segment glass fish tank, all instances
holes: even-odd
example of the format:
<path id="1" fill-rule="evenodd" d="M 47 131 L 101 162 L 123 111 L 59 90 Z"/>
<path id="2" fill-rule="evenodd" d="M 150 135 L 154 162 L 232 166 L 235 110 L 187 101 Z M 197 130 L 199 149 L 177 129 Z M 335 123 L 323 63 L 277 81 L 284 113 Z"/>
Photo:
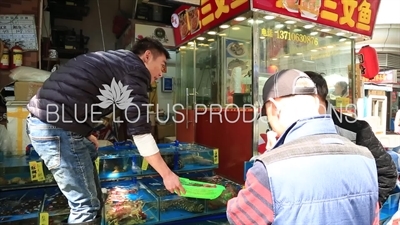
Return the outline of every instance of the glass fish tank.
<path id="1" fill-rule="evenodd" d="M 206 170 L 219 168 L 218 167 L 219 160 L 218 157 L 218 149 L 215 149 L 205 148 L 201 146 L 200 145 L 198 149 L 186 150 L 180 150 L 182 163 L 183 165 L 182 171 Z"/>
<path id="2" fill-rule="evenodd" d="M 169 168 L 174 171 L 178 171 L 182 169 L 184 166 L 181 159 L 181 153 L 177 151 L 176 152 L 174 148 L 159 148 L 162 157 Z M 147 175 L 157 174 L 155 170 L 153 169 L 151 165 L 149 165 L 141 156 L 140 166 L 141 164 L 142 174 Z"/>
<path id="3" fill-rule="evenodd" d="M 131 181 L 111 182 L 102 184 L 102 186 L 107 189 L 107 196 L 104 209 L 105 213 L 104 225 L 123 225 L 146 224 L 153 224 L 159 222 L 158 205 L 158 200 L 144 185 L 133 180 Z"/>
<path id="4" fill-rule="evenodd" d="M 69 212 L 68 214 L 60 215 L 54 215 L 50 216 L 49 214 L 49 220 L 48 224 L 45 225 L 59 225 L 69 217 Z"/>
<path id="5" fill-rule="evenodd" d="M 37 225 L 38 223 L 38 219 L 36 218 L 32 218 L 30 219 L 25 219 L 12 221 L 4 222 L 0 219 L 0 224 L 3 225 Z"/>
<path id="6" fill-rule="evenodd" d="M 141 182 L 152 192 L 156 195 L 159 200 L 159 204 L 160 222 L 165 222 L 169 221 L 180 220 L 194 217 L 204 215 L 205 211 L 205 201 L 201 199 L 187 198 L 181 197 L 175 194 L 170 193 L 164 186 L 161 178 L 144 178 Z"/>
<path id="7" fill-rule="evenodd" d="M 140 155 L 133 143 L 129 141 L 125 142 L 118 142 L 113 145 L 99 148 L 99 173 L 100 179 L 115 179 L 137 175 L 141 173 L 141 168 L 139 163 L 141 159 Z"/>
<path id="8" fill-rule="evenodd" d="M 0 192 L 0 224 L 11 224 L 15 225 L 24 224 L 29 224 L 33 219 L 37 225 L 37 219 L 40 212 L 44 196 L 44 191 L 41 189 L 29 189 L 31 190 L 11 191 L 6 191 Z"/>
<path id="9" fill-rule="evenodd" d="M 45 191 L 45 195 L 41 213 L 42 212 L 44 212 L 48 213 L 49 217 L 48 221 L 50 221 L 45 225 L 58 225 L 60 224 L 67 219 L 70 213 L 70 208 L 68 204 L 68 202 L 66 198 L 59 189 L 58 187 L 54 188 L 53 187 L 51 188 L 47 188 Z"/>
<path id="10" fill-rule="evenodd" d="M 178 142 L 172 142 L 174 143 L 160 144 L 158 145 L 162 157 L 170 169 L 176 172 L 183 172 L 201 170 L 210 170 L 218 168 L 218 150 L 216 149 L 209 148 L 195 144 L 182 144 Z M 153 168 L 142 161 L 140 164 L 142 169 L 142 174 L 154 174 L 155 172 Z"/>
<path id="11" fill-rule="evenodd" d="M 47 168 L 41 160 L 37 158 L 31 158 L 28 156 L 4 156 L 2 166 L 0 173 L 0 187 L 4 187 L 8 188 L 14 186 L 30 185 L 32 184 L 45 183 L 47 178 L 49 182 L 53 180 L 49 178 L 53 176 L 51 175 Z"/>
<path id="12" fill-rule="evenodd" d="M 227 202 L 234 197 L 238 196 L 238 192 L 242 189 L 242 186 L 234 182 L 222 177 L 215 175 L 216 176 L 191 178 L 193 180 L 210 183 L 221 185 L 225 187 L 226 188 L 219 197 L 213 200 L 206 200 L 206 208 L 207 212 L 211 213 L 220 212 L 225 212 L 226 210 Z"/>
<path id="13" fill-rule="evenodd" d="M 58 187 L 54 188 L 47 188 L 45 191 L 45 195 L 42 212 L 47 212 L 49 215 L 49 217 L 53 217 L 59 215 L 69 215 L 70 211 L 70 210 L 67 199 L 66 198 L 59 189 Z"/>

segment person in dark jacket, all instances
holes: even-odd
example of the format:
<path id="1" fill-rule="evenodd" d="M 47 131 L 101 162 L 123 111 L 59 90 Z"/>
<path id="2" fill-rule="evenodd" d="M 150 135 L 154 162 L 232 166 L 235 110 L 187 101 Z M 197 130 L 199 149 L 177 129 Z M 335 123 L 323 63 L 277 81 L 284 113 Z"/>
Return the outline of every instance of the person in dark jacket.
<path id="1" fill-rule="evenodd" d="M 152 82 L 163 76 L 162 72 L 170 56 L 159 41 L 148 38 L 136 41 L 131 50 L 102 51 L 85 54 L 70 60 L 51 75 L 44 83 L 42 87 L 30 101 L 27 107 L 30 113 L 27 119 L 27 132 L 35 149 L 53 175 L 59 187 L 68 200 L 71 210 L 68 220 L 68 224 L 100 224 L 99 212 L 102 206 L 101 190 L 94 161 L 97 157 L 98 140 L 92 135 L 93 124 L 116 109 L 123 110 L 127 121 L 127 132 L 133 139 L 140 153 L 144 158 L 162 177 L 166 188 L 171 192 L 184 193 L 179 177 L 170 170 L 162 158 L 151 132 L 151 126 L 148 115 L 148 91 Z"/>
<path id="2" fill-rule="evenodd" d="M 356 119 L 336 111 L 326 100 L 328 92 L 328 89 L 326 81 L 321 74 L 310 71 L 304 71 L 313 81 L 316 85 L 318 94 L 320 99 L 320 113 L 323 114 L 330 112 L 333 120 L 340 135 L 349 139 L 358 145 L 366 147 L 371 151 L 375 159 L 378 173 L 379 191 L 379 200 L 381 207 L 393 189 L 395 188 L 397 179 L 397 172 L 396 167 L 390 156 L 386 151 L 381 143 L 374 134 L 370 125 L 365 121 Z"/>

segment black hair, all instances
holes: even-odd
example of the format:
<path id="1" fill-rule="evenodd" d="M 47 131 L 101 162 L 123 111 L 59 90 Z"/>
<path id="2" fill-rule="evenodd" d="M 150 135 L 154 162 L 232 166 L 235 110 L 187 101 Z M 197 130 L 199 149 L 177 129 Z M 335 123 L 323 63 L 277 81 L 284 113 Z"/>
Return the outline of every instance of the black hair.
<path id="1" fill-rule="evenodd" d="M 162 54 L 166 56 L 167 60 L 171 58 L 169 53 L 164 47 L 158 40 L 147 37 L 141 39 L 136 41 L 133 45 L 131 51 L 137 55 L 142 55 L 148 50 L 150 50 L 154 55 L 158 56 Z"/>
<path id="2" fill-rule="evenodd" d="M 342 90 L 341 95 L 344 96 L 347 92 L 347 87 L 348 89 L 347 85 L 348 86 L 347 82 L 343 81 L 340 81 L 335 84 L 338 85 L 342 88 Z"/>
<path id="3" fill-rule="evenodd" d="M 327 99 L 328 92 L 328 88 L 327 83 L 323 76 L 323 74 L 311 71 L 304 71 L 311 79 L 315 84 L 317 89 L 318 95 L 323 99 Z"/>

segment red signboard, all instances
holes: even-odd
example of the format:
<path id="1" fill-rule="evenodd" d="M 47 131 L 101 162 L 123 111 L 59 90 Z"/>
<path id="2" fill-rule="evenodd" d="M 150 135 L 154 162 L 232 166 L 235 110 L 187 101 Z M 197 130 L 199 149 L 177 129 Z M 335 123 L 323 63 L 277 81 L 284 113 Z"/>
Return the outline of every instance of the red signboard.
<path id="1" fill-rule="evenodd" d="M 246 0 L 201 0 L 201 6 L 197 7 L 185 5 L 179 7 L 171 17 L 171 24 L 173 25 L 175 42 L 176 46 L 179 46 L 185 43 L 204 32 L 216 27 L 233 18 L 238 16 L 250 10 L 250 1 Z"/>
<path id="2" fill-rule="evenodd" d="M 254 8 L 292 17 L 313 22 L 324 25 L 372 37 L 372 35 L 380 3 L 380 0 L 301 0 L 253 0 L 253 6 Z"/>

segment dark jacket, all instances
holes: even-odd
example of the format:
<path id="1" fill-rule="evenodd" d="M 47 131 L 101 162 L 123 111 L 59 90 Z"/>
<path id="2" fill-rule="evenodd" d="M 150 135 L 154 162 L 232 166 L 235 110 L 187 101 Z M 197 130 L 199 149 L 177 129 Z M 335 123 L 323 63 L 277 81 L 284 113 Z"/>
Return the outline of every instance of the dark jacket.
<path id="1" fill-rule="evenodd" d="M 349 116 L 343 114 L 337 111 L 331 106 L 331 112 L 332 118 L 334 122 L 338 129 L 338 133 L 345 137 L 347 137 L 353 141 L 351 136 L 355 137 L 355 143 L 358 145 L 363 146 L 369 149 L 374 157 L 376 162 L 377 170 L 378 174 L 379 192 L 379 201 L 381 205 L 385 202 L 391 191 L 395 188 L 397 179 L 397 170 L 395 165 L 390 155 L 386 151 L 381 143 L 377 138 L 372 130 L 371 126 L 365 121 L 361 120 L 357 120 Z M 351 134 L 355 134 L 354 136 Z"/>
<path id="2" fill-rule="evenodd" d="M 99 121 L 103 117 L 121 107 L 121 103 L 131 102 L 137 106 L 130 106 L 126 111 L 127 121 L 135 121 L 127 124 L 128 135 L 137 135 L 151 133 L 151 126 L 147 118 L 148 91 L 150 86 L 151 78 L 150 73 L 140 58 L 130 51 L 124 50 L 116 50 L 118 51 L 95 52 L 82 55 L 70 60 L 58 70 L 52 73 L 49 79 L 45 81 L 42 87 L 30 101 L 27 107 L 29 112 L 44 122 L 54 125 L 68 131 L 71 131 L 86 137 L 90 135 L 93 129 L 93 122 Z M 104 102 L 104 96 L 116 104 L 98 104 Z M 129 93 L 125 95 L 122 93 Z"/>

